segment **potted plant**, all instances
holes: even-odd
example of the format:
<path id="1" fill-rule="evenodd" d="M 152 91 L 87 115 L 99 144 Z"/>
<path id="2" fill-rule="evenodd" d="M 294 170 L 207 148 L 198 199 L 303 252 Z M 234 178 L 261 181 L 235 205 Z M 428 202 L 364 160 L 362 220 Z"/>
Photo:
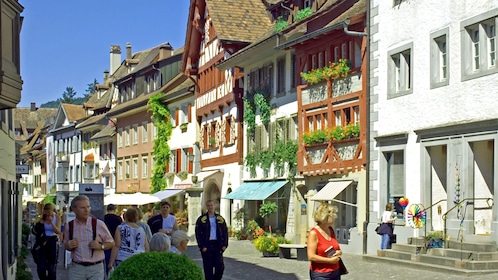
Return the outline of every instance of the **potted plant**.
<path id="1" fill-rule="evenodd" d="M 182 180 L 183 180 L 187 179 L 188 175 L 188 172 L 186 171 L 182 171 L 178 173 L 177 176 L 179 178 Z"/>
<path id="2" fill-rule="evenodd" d="M 279 250 L 279 244 L 288 244 L 291 242 L 283 237 L 284 236 L 265 233 L 254 240 L 254 245 L 255 247 L 258 251 L 262 252 L 263 256 L 267 257 L 274 256 L 278 256 Z"/>
<path id="3" fill-rule="evenodd" d="M 429 248 L 442 248 L 444 243 L 444 236 L 443 231 L 432 231 L 428 233 L 425 238 L 426 242 L 426 247 Z"/>
<path id="4" fill-rule="evenodd" d="M 182 133 L 186 132 L 187 131 L 188 123 L 182 123 L 181 125 L 180 123 L 180 128 Z"/>
<path id="5" fill-rule="evenodd" d="M 275 202 L 266 202 L 261 205 L 259 210 L 260 216 L 264 218 L 265 219 L 277 211 L 277 206 Z M 271 229 L 271 225 L 269 225 L 269 230 L 271 235 L 272 230 Z"/>

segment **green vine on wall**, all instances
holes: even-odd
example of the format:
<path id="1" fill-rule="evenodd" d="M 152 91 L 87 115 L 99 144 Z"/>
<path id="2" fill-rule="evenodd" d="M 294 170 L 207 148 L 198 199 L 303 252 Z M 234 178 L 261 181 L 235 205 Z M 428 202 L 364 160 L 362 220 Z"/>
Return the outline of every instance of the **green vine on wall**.
<path id="1" fill-rule="evenodd" d="M 266 126 L 270 121 L 271 108 L 270 103 L 270 89 L 264 86 L 247 92 L 244 98 L 244 122 L 247 126 L 247 133 L 249 137 L 254 137 L 255 130 L 256 126 L 256 108 L 259 108 L 260 117 L 261 121 Z"/>
<path id="2" fill-rule="evenodd" d="M 276 176 L 282 176 L 285 172 L 285 164 L 287 163 L 288 180 L 293 180 L 295 173 L 295 169 L 297 165 L 297 154 L 298 148 L 297 141 L 289 141 L 285 142 L 279 139 L 277 139 L 273 149 L 259 151 L 258 149 L 247 153 L 245 160 L 245 165 L 250 174 L 251 179 L 256 176 L 256 167 L 260 167 L 264 172 L 264 177 L 268 177 L 268 172 L 273 164 Z"/>
<path id="3" fill-rule="evenodd" d="M 170 148 L 168 144 L 168 141 L 171 137 L 173 127 L 171 123 L 171 119 L 170 112 L 166 105 L 161 102 L 162 92 L 150 97 L 148 104 L 148 109 L 152 114 L 152 120 L 154 125 L 157 129 L 157 134 L 158 136 L 154 141 L 153 153 L 154 159 L 153 175 L 151 181 L 151 194 L 164 189 L 165 189 L 166 185 L 165 175 L 166 167 L 170 157 Z"/>

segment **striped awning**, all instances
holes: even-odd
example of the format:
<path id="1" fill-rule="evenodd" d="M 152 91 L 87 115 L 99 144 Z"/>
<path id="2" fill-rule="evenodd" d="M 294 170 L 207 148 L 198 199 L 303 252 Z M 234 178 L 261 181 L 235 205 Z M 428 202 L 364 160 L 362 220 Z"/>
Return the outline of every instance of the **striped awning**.
<path id="1" fill-rule="evenodd" d="M 311 196 L 311 200 L 320 201 L 330 201 L 334 200 L 337 196 L 338 195 L 350 185 L 355 181 L 351 180 L 345 180 L 343 181 L 333 181 L 329 182 L 318 192 L 312 197 Z"/>

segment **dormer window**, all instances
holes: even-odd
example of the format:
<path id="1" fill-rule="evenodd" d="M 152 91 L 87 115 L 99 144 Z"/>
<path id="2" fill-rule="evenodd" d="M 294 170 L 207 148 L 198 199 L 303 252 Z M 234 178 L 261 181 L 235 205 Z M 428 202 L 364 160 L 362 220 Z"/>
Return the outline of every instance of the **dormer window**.
<path id="1" fill-rule="evenodd" d="M 150 75 L 145 78 L 145 83 L 146 93 L 150 93 L 155 91 L 159 89 L 160 85 L 160 73 L 158 72 L 153 73 L 155 74 Z"/>

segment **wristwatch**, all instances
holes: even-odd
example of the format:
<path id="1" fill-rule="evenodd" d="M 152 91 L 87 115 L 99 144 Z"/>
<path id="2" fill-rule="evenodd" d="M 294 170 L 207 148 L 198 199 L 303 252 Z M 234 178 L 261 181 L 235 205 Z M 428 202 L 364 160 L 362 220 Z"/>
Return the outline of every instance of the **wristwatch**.
<path id="1" fill-rule="evenodd" d="M 103 250 L 105 250 L 105 247 L 103 243 L 101 246 L 102 251 Z"/>

